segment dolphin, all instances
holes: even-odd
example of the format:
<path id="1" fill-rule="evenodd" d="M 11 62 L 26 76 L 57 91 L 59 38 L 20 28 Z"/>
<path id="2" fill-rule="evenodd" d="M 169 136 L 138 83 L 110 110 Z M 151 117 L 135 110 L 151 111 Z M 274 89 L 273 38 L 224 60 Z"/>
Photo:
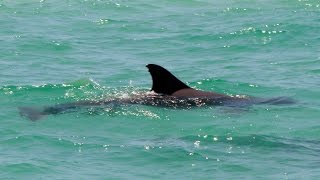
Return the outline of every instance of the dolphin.
<path id="1" fill-rule="evenodd" d="M 47 115 L 63 113 L 75 110 L 82 107 L 104 106 L 109 105 L 136 104 L 154 106 L 160 106 L 178 108 L 186 108 L 208 106 L 218 106 L 241 107 L 245 107 L 254 104 L 269 104 L 273 105 L 290 104 L 296 103 L 295 101 L 286 97 L 280 97 L 268 99 L 245 96 L 233 96 L 212 92 L 194 89 L 185 84 L 166 69 L 156 64 L 146 64 L 152 78 L 152 84 L 151 93 L 147 93 L 139 94 L 124 98 L 117 98 L 87 101 L 80 101 L 49 106 L 40 108 L 26 107 L 18 107 L 21 116 L 23 116 L 33 121 L 38 120 Z"/>

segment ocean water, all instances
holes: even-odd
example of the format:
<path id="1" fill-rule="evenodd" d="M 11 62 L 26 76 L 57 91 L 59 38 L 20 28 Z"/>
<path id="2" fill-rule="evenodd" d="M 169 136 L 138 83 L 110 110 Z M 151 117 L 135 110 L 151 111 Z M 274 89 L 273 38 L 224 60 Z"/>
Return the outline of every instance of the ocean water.
<path id="1" fill-rule="evenodd" d="M 0 179 L 241 179 L 320 179 L 320 173 L 320 101 L 320 15 L 320 2 L 316 0 L 270 0 L 243 1 L 193 0 L 136 1 L 120 0 L 22 0 L 18 1 L 0 0 Z M 148 91 L 153 83 L 145 65 L 149 63 L 160 64 L 194 88 L 234 95 L 245 95 L 268 98 L 282 96 L 293 98 L 298 102 L 292 105 L 254 105 L 244 109 L 220 107 L 193 108 L 188 110 L 137 105 L 116 107 L 108 106 L 102 109 L 85 109 L 75 112 L 48 116 L 39 121 L 33 122 L 19 115 L 18 106 L 39 107 L 87 99 L 126 96 L 136 92 Z"/>

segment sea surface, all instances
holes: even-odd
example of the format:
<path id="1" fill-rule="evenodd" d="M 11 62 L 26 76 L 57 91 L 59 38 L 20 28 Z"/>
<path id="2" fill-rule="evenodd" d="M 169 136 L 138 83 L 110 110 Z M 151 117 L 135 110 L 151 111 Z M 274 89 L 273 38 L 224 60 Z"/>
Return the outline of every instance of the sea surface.
<path id="1" fill-rule="evenodd" d="M 175 0 L 152 1 L 144 0 L 0 0 L 0 179 L 320 179 L 320 8 L 319 0 Z M 83 109 L 75 112 L 48 116 L 34 122 L 19 115 L 18 106 L 39 107 L 83 100 L 92 100 L 113 97 L 125 97 L 138 92 L 148 92 L 152 84 L 151 77 L 146 67 L 148 63 L 158 64 L 166 68 L 191 87 L 235 96 L 240 95 L 268 98 L 285 96 L 294 99 L 297 103 L 289 105 L 253 105 L 244 109 L 225 107 L 211 107 L 179 109 L 138 105 L 116 106 Z"/>

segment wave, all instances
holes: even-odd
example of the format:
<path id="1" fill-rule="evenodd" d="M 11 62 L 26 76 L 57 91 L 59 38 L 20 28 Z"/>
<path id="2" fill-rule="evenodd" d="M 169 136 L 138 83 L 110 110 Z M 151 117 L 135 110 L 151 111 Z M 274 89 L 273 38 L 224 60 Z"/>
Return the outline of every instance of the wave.
<path id="1" fill-rule="evenodd" d="M 199 154 L 204 151 L 219 151 L 219 153 L 244 153 L 237 150 L 243 149 L 250 148 L 251 150 L 256 149 L 260 151 L 278 151 L 296 153 L 301 153 L 308 154 L 313 156 L 317 156 L 320 151 L 320 140 L 297 139 L 265 135 L 254 135 L 236 136 L 214 135 L 194 136 L 188 135 L 183 137 L 169 139 L 163 138 L 152 139 L 146 140 L 137 140 L 130 143 L 132 144 L 142 146 L 147 146 L 151 149 L 164 148 L 173 148 L 184 149 L 185 152 L 196 152 Z M 222 148 L 223 152 L 216 147 L 232 147 L 230 148 Z"/>

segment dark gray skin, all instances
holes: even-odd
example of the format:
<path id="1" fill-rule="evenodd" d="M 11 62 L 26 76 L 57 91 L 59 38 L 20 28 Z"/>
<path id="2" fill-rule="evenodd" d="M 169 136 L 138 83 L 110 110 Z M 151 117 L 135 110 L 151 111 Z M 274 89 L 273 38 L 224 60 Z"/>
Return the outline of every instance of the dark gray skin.
<path id="1" fill-rule="evenodd" d="M 95 107 L 111 105 L 139 104 L 141 105 L 156 106 L 178 108 L 185 108 L 209 106 L 219 106 L 240 107 L 244 107 L 256 104 L 269 104 L 273 105 L 290 104 L 296 103 L 291 99 L 286 97 L 282 97 L 267 99 L 251 97 L 235 97 L 213 92 L 208 92 L 191 88 L 177 78 L 167 70 L 160 66 L 154 64 L 150 64 L 145 67 L 147 67 L 152 77 L 153 82 L 152 91 L 155 93 L 147 93 L 126 98 L 122 98 L 108 99 L 96 101 L 81 101 L 56 105 L 42 108 L 41 110 L 28 107 L 19 107 L 20 115 L 24 116 L 33 121 L 38 120 L 46 115 L 63 113 L 85 107 Z"/>

